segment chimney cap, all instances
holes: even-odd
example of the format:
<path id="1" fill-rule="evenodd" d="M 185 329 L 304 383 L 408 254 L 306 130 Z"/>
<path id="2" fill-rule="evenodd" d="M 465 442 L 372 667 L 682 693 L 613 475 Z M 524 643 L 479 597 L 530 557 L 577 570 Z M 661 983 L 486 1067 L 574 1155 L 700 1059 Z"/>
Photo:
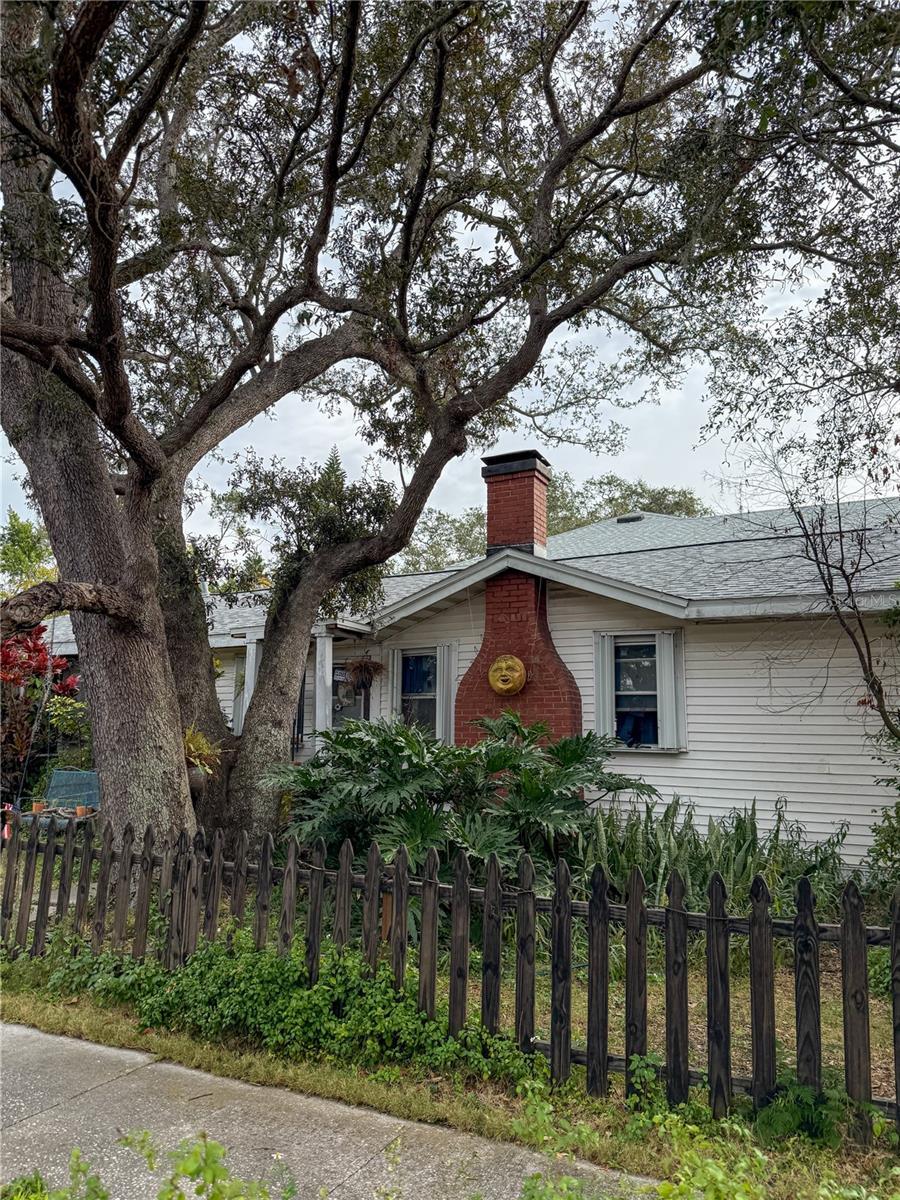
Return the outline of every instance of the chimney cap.
<path id="1" fill-rule="evenodd" d="M 486 479 L 495 476 L 535 470 L 548 479 L 552 472 L 549 461 L 538 451 L 533 449 L 528 449 L 487 456 L 482 458 L 482 477 Z"/>

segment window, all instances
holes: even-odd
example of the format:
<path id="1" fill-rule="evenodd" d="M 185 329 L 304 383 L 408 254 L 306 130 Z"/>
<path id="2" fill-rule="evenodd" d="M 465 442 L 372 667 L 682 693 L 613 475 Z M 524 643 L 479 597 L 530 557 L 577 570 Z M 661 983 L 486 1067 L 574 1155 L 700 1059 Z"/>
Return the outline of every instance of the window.
<path id="1" fill-rule="evenodd" d="M 615 670 L 615 731 L 617 738 L 631 748 L 642 745 L 659 745 L 657 677 L 657 651 L 655 639 L 641 642 L 617 637 L 614 642 Z"/>
<path id="2" fill-rule="evenodd" d="M 342 665 L 338 664 L 333 666 L 332 681 L 332 728 L 339 728 L 345 721 L 353 719 L 366 719 L 369 715 L 369 689 L 357 689 L 351 679 L 350 674 Z"/>
<path id="3" fill-rule="evenodd" d="M 417 724 L 433 732 L 437 732 L 437 675 L 437 652 L 433 650 L 402 652 L 401 697 L 400 711 L 406 724 Z"/>
<path id="4" fill-rule="evenodd" d="M 596 688 L 597 732 L 617 737 L 627 749 L 678 750 L 685 747 L 685 733 L 680 630 L 629 634 L 596 633 Z"/>

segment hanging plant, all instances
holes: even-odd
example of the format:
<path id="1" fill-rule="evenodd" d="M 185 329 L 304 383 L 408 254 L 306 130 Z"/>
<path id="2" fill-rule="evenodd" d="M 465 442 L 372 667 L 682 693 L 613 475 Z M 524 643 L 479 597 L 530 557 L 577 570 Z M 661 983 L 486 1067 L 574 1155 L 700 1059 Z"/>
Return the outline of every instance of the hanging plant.
<path id="1" fill-rule="evenodd" d="M 384 672 L 384 665 L 366 654 L 359 657 L 347 660 L 343 665 L 351 682 L 356 690 L 368 690 L 374 680 Z"/>

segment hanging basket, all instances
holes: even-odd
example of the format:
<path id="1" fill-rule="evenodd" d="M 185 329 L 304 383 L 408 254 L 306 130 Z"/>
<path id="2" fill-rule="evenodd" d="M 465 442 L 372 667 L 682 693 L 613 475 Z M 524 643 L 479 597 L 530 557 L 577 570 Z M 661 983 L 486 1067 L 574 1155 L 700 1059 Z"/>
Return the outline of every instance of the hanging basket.
<path id="1" fill-rule="evenodd" d="M 373 681 L 384 672 L 384 664 L 372 659 L 368 654 L 357 658 L 346 660 L 343 665 L 351 682 L 356 690 L 369 690 Z"/>

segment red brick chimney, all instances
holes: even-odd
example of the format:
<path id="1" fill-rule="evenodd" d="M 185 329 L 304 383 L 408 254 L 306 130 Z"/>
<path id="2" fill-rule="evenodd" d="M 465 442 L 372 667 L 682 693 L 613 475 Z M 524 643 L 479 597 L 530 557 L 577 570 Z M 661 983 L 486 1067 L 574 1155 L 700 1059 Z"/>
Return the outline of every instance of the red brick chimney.
<path id="1" fill-rule="evenodd" d="M 500 715 L 505 709 L 518 712 L 527 723 L 546 722 L 554 738 L 581 733 L 582 721 L 581 697 L 576 682 L 554 646 L 547 618 L 547 581 L 525 571 L 509 569 L 486 581 L 485 628 L 481 649 L 457 689 L 455 712 L 456 741 L 468 745 L 480 739 L 482 733 L 470 724 L 476 717 Z M 547 486 L 550 475 L 549 463 L 535 451 L 485 457 L 482 475 L 487 480 L 487 556 L 509 549 L 546 555 Z M 492 663 L 503 655 L 513 655 L 525 665 L 526 681 L 521 691 L 513 695 L 498 695 L 491 687 L 487 674 Z"/>
<path id="2" fill-rule="evenodd" d="M 551 469 L 546 459 L 536 451 L 530 450 L 483 457 L 482 477 L 487 481 L 487 555 L 509 548 L 541 555 L 546 555 L 547 525 L 547 492 Z"/>

